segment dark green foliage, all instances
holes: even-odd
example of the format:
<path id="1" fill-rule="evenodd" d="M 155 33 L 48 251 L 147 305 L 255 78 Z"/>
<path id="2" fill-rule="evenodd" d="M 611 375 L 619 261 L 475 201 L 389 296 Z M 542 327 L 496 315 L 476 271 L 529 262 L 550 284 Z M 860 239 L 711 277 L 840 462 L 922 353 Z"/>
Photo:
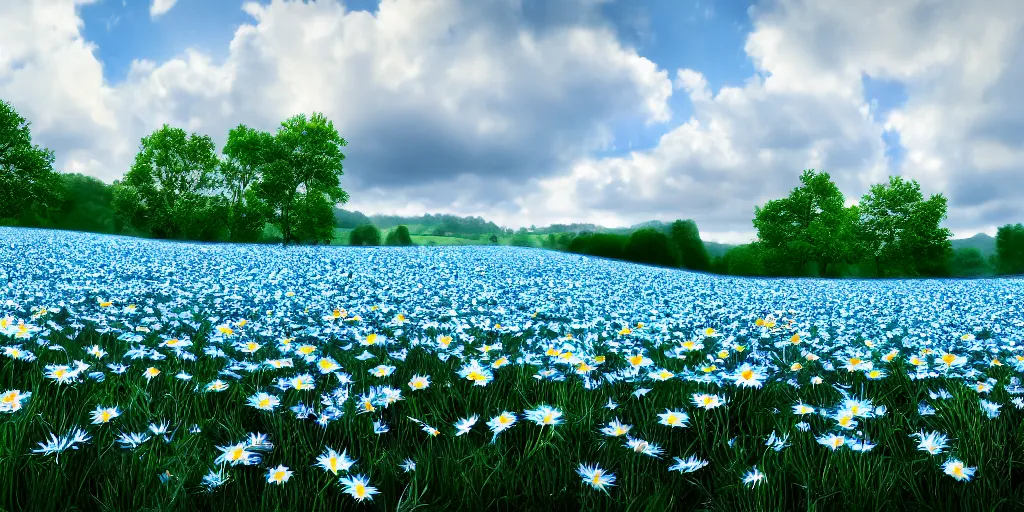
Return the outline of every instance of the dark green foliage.
<path id="1" fill-rule="evenodd" d="M 944 196 L 937 194 L 925 200 L 917 182 L 913 180 L 907 181 L 897 176 L 892 176 L 887 184 L 876 184 L 860 201 L 859 238 L 867 258 L 874 261 L 879 276 L 935 276 L 947 274 L 947 261 L 952 255 L 949 230 L 940 226 L 946 216 L 947 202 Z"/>
<path id="2" fill-rule="evenodd" d="M 0 223 L 25 226 L 45 225 L 62 204 L 65 185 L 53 168 L 54 156 L 51 150 L 32 144 L 30 123 L 18 114 L 10 104 L 0 100 Z"/>
<path id="3" fill-rule="evenodd" d="M 955 250 L 949 264 L 949 269 L 950 275 L 957 277 L 975 277 L 991 275 L 993 271 L 989 263 L 979 250 L 975 248 L 964 248 Z"/>
<path id="4" fill-rule="evenodd" d="M 1019 223 L 1014 225 L 1004 225 L 998 229 L 996 237 L 996 255 L 995 260 L 998 274 L 1011 275 L 1024 274 L 1024 224 Z"/>
<path id="5" fill-rule="evenodd" d="M 618 259 L 624 259 L 624 253 L 627 237 L 620 235 L 604 233 L 582 233 L 572 239 L 568 247 L 569 252 L 607 258 Z"/>
<path id="6" fill-rule="evenodd" d="M 533 240 L 525 230 L 521 230 L 514 235 L 513 235 L 509 243 L 510 245 L 520 247 L 535 247 L 535 244 Z"/>
<path id="7" fill-rule="evenodd" d="M 236 242 L 255 242 L 260 240 L 269 212 L 265 201 L 261 196 L 259 186 L 263 174 L 270 164 L 268 156 L 273 152 L 274 139 L 270 133 L 256 130 L 243 125 L 229 130 L 228 139 L 222 151 L 225 158 L 221 161 L 220 172 L 224 185 L 228 189 L 230 210 L 229 224 L 230 240 Z"/>
<path id="8" fill-rule="evenodd" d="M 350 234 L 350 245 L 355 246 L 377 246 L 381 245 L 381 234 L 379 229 L 372 224 L 363 224 L 353 229 Z"/>
<path id="9" fill-rule="evenodd" d="M 60 174 L 63 185 L 64 197 L 58 211 L 54 213 L 52 225 L 56 228 L 61 229 L 105 233 L 113 233 L 115 229 L 114 213 L 112 205 L 113 197 L 112 188 L 96 178 L 77 174 Z"/>
<path id="10" fill-rule="evenodd" d="M 748 276 L 762 276 L 766 274 L 762 249 L 760 245 L 756 243 L 751 243 L 737 246 L 731 249 L 723 256 L 719 262 L 719 272 L 731 275 Z"/>
<path id="11" fill-rule="evenodd" d="M 372 223 L 369 217 L 357 211 L 351 211 L 338 208 L 334 209 L 335 226 L 344 229 L 352 229 L 362 224 L 367 224 Z"/>
<path id="12" fill-rule="evenodd" d="M 492 244 L 496 244 L 498 243 L 498 239 L 497 235 L 493 234 L 488 239 Z"/>
<path id="13" fill-rule="evenodd" d="M 261 242 L 267 218 L 267 207 L 260 197 L 255 189 L 248 189 L 243 201 L 230 205 L 230 215 L 229 222 L 230 240 L 234 242 L 248 243 Z"/>
<path id="14" fill-rule="evenodd" d="M 801 273 L 813 262 L 821 276 L 827 274 L 829 265 L 852 261 L 855 257 L 854 233 L 857 217 L 856 207 L 847 208 L 844 204 L 845 198 L 826 172 L 816 172 L 812 169 L 804 171 L 800 178 L 801 185 L 793 189 L 788 197 L 769 201 L 762 207 L 756 207 L 753 223 L 757 231 L 764 259 L 771 262 L 769 271 L 776 273 Z"/>
<path id="15" fill-rule="evenodd" d="M 297 197 L 295 207 L 294 226 L 292 239 L 298 242 L 315 244 L 319 243 L 330 244 L 334 232 L 333 211 L 333 206 L 324 193 L 304 193 Z"/>
<path id="16" fill-rule="evenodd" d="M 427 231 L 438 236 L 452 236 L 484 235 L 501 230 L 497 225 L 480 217 L 463 217 L 446 214 L 428 214 L 419 216 L 374 215 L 370 217 L 372 223 L 381 229 L 387 229 L 401 225 L 412 225 L 430 227 Z"/>
<path id="17" fill-rule="evenodd" d="M 669 234 L 671 241 L 679 255 L 680 265 L 684 268 L 701 271 L 709 270 L 710 259 L 706 248 L 700 237 L 699 230 L 694 220 L 686 220 L 678 220 L 672 223 L 669 229 Z"/>
<path id="18" fill-rule="evenodd" d="M 126 227 L 161 238 L 215 240 L 226 235 L 226 228 L 215 226 L 227 218 L 227 203 L 222 196 L 216 196 L 218 161 L 214 144 L 209 136 L 194 134 L 188 135 L 183 129 L 165 126 L 143 138 L 135 162 L 119 186 L 126 190 L 114 193 L 114 206 L 119 223 L 123 222 Z"/>
<path id="19" fill-rule="evenodd" d="M 623 251 L 624 259 L 634 262 L 670 267 L 677 267 L 679 263 L 679 258 L 675 248 L 668 237 L 662 232 L 654 228 L 643 228 L 633 232 L 628 238 Z"/>
<path id="20" fill-rule="evenodd" d="M 386 237 L 385 245 L 394 246 L 412 246 L 413 244 L 408 228 L 404 225 L 400 225 L 389 231 Z"/>
<path id="21" fill-rule="evenodd" d="M 339 180 L 343 172 L 342 160 L 346 157 L 340 149 L 348 143 L 338 133 L 332 122 L 318 112 L 308 118 L 302 113 L 282 122 L 273 140 L 264 151 L 265 162 L 262 181 L 259 186 L 260 196 L 269 207 L 270 217 L 279 227 L 285 243 L 299 241 L 298 233 L 294 232 L 298 223 L 305 223 L 303 235 L 319 234 L 326 230 L 325 220 L 329 222 L 329 227 L 334 228 L 333 210 L 329 216 L 322 216 L 319 208 L 310 205 L 321 204 L 321 200 L 305 199 L 305 196 L 319 194 L 332 205 L 346 202 L 349 196 L 340 186 Z M 316 212 L 314 218 L 301 219 L 302 214 Z M 308 223 L 318 223 L 314 230 Z"/>

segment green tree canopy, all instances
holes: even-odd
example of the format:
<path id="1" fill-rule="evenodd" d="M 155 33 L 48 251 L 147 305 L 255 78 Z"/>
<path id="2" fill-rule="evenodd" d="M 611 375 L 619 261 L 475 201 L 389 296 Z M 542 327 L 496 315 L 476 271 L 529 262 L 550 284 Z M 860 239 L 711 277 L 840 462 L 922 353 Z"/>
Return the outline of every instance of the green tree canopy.
<path id="1" fill-rule="evenodd" d="M 412 246 L 413 244 L 409 230 L 405 225 L 399 225 L 387 233 L 385 244 L 391 246 Z"/>
<path id="2" fill-rule="evenodd" d="M 769 201 L 762 207 L 756 207 L 753 223 L 757 231 L 764 264 L 772 273 L 792 273 L 801 271 L 811 263 L 816 264 L 819 275 L 826 275 L 830 264 L 852 261 L 856 256 L 853 238 L 857 215 L 856 207 L 846 208 L 844 196 L 826 172 L 803 171 L 800 179 L 801 185 L 793 189 L 788 197 Z"/>
<path id="3" fill-rule="evenodd" d="M 24 118 L 7 102 L 0 100 L 0 222 L 29 226 L 45 223 L 60 206 L 63 199 L 63 182 L 53 168 L 54 156 L 52 151 L 33 144 L 30 129 L 30 123 Z"/>
<path id="4" fill-rule="evenodd" d="M 672 267 L 678 266 L 679 262 L 678 255 L 668 236 L 655 228 L 642 228 L 631 233 L 626 242 L 623 253 L 625 259 L 635 262 Z"/>
<path id="5" fill-rule="evenodd" d="M 218 168 L 219 162 L 213 140 L 208 136 L 194 133 L 190 135 L 183 130 L 165 124 L 162 128 L 143 138 L 134 163 L 118 187 L 123 190 L 114 192 L 114 205 L 118 219 L 135 229 L 162 238 L 215 240 L 224 234 L 223 220 L 227 211 L 227 202 L 215 192 L 219 185 Z"/>
<path id="6" fill-rule="evenodd" d="M 268 132 L 256 130 L 243 124 L 230 130 L 222 153 L 224 157 L 220 165 L 220 174 L 229 195 L 229 227 L 231 240 L 239 242 L 256 242 L 262 234 L 267 215 L 268 208 L 259 193 L 259 187 L 265 170 L 273 153 L 274 137 Z"/>
<path id="7" fill-rule="evenodd" d="M 728 250 L 722 258 L 721 265 L 721 271 L 729 275 L 750 276 L 760 276 L 765 275 L 765 270 L 763 260 L 763 252 L 761 246 L 757 243 L 751 243 L 737 246 Z"/>
<path id="8" fill-rule="evenodd" d="M 535 247 L 534 241 L 525 228 L 520 228 L 511 238 L 509 242 L 510 246 L 523 247 Z"/>
<path id="9" fill-rule="evenodd" d="M 325 195 L 313 192 L 299 195 L 295 208 L 295 220 L 293 232 L 293 239 L 297 241 L 316 244 L 322 242 L 330 245 L 334 231 L 334 223 L 333 206 Z"/>
<path id="10" fill-rule="evenodd" d="M 102 233 L 113 233 L 115 229 L 112 203 L 113 199 L 112 188 L 97 178 L 76 174 L 60 174 L 63 183 L 64 197 L 60 207 L 53 220 L 54 228 Z"/>
<path id="11" fill-rule="evenodd" d="M 958 277 L 976 277 L 988 275 L 992 273 L 991 267 L 978 248 L 969 247 L 955 250 L 950 261 L 950 275 Z"/>
<path id="12" fill-rule="evenodd" d="M 1011 275 L 1024 274 L 1024 224 L 1019 223 L 1014 225 L 1007 224 L 998 229 L 996 237 L 996 254 L 995 259 L 997 272 L 1004 275 Z"/>
<path id="13" fill-rule="evenodd" d="M 333 209 L 330 217 L 321 217 L 318 209 L 302 208 L 301 204 L 311 205 L 321 203 L 318 199 L 304 199 L 308 195 L 320 195 L 333 206 L 347 201 L 349 195 L 341 188 L 339 180 L 343 172 L 342 160 L 346 157 L 340 149 L 348 143 L 338 133 L 332 122 L 318 112 L 308 118 L 302 113 L 283 122 L 274 137 L 275 142 L 266 153 L 266 163 L 260 188 L 260 196 L 268 206 L 273 219 L 279 226 L 285 243 L 298 240 L 298 235 L 294 231 L 297 223 L 306 225 L 304 229 L 310 229 L 311 223 L 319 224 L 326 219 L 332 228 L 334 224 Z M 301 220 L 297 217 L 312 213 L 316 209 L 316 217 Z"/>
<path id="14" fill-rule="evenodd" d="M 680 265 L 684 268 L 702 271 L 708 270 L 710 265 L 710 259 L 706 248 L 700 237 L 699 230 L 694 220 L 675 220 L 670 226 L 669 235 L 671 241 L 679 255 Z"/>
<path id="15" fill-rule="evenodd" d="M 627 237 L 622 235 L 606 233 L 582 233 L 572 238 L 568 245 L 569 252 L 607 258 L 618 259 L 623 259 Z"/>
<path id="16" fill-rule="evenodd" d="M 353 229 L 350 234 L 350 245 L 355 246 L 377 246 L 381 245 L 381 234 L 379 229 L 372 224 L 363 224 Z"/>
<path id="17" fill-rule="evenodd" d="M 948 260 L 952 253 L 949 230 L 940 226 L 946 216 L 947 206 L 946 198 L 940 194 L 935 194 L 925 200 L 918 183 L 914 180 L 907 181 L 898 176 L 892 176 L 887 184 L 875 184 L 860 202 L 859 237 L 862 242 L 865 256 L 874 260 L 879 276 L 902 276 L 941 275 L 945 273 Z"/>

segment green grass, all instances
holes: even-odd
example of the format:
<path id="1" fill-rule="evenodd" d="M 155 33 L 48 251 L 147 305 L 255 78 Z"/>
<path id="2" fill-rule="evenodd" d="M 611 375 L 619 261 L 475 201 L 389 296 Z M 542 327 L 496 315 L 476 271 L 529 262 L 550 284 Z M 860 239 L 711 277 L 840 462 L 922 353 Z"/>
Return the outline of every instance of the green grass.
<path id="1" fill-rule="evenodd" d="M 315 403 L 319 392 L 285 391 L 278 414 L 262 412 L 243 405 L 250 394 L 267 388 L 279 372 L 260 370 L 221 393 L 196 393 L 194 386 L 217 378 L 220 362 L 203 356 L 193 364 L 171 358 L 157 363 L 136 361 L 124 376 L 109 375 L 106 380 L 62 387 L 43 379 L 40 364 L 3 359 L 0 386 L 33 392 L 26 409 L 0 420 L 0 503 L 6 510 L 333 510 L 353 508 L 353 501 L 334 484 L 336 478 L 310 466 L 327 445 L 359 458 L 355 471 L 367 474 L 382 493 L 364 508 L 386 510 L 576 509 L 629 510 L 1019 510 L 1022 505 L 1021 467 L 1024 460 L 1024 427 L 1012 410 L 993 421 L 982 416 L 975 393 L 954 381 L 911 382 L 899 364 L 884 381 L 866 381 L 863 375 L 838 373 L 838 382 L 890 409 L 886 416 L 863 421 L 863 429 L 879 447 L 864 455 L 846 449 L 833 453 L 793 427 L 799 419 L 788 411 L 798 399 L 814 404 L 836 403 L 841 396 L 828 384 L 798 391 L 776 380 L 760 390 L 730 391 L 731 402 L 724 408 L 704 412 L 688 406 L 690 393 L 719 391 L 715 386 L 675 381 L 651 384 L 652 391 L 642 399 L 631 398 L 632 385 L 622 384 L 596 392 L 585 391 L 577 382 L 537 382 L 530 367 L 512 365 L 497 369 L 495 382 L 481 388 L 457 377 L 455 361 L 443 362 L 423 348 L 413 348 L 403 364 L 376 348 L 377 360 L 360 361 L 331 343 L 319 347 L 363 382 L 370 367 L 391 362 L 398 370 L 379 382 L 401 387 L 415 374 L 430 375 L 433 383 L 428 390 L 402 393 L 407 399 L 382 412 L 392 431 L 380 436 L 372 434 L 372 415 L 356 415 L 350 400 L 344 417 L 325 428 L 292 418 L 285 408 L 300 402 Z M 260 467 L 229 468 L 232 481 L 209 495 L 196 485 L 212 465 L 216 446 L 238 442 L 249 432 L 267 432 L 276 446 Z M 89 425 L 88 413 L 98 404 L 121 406 L 125 413 L 108 425 L 90 426 L 94 439 L 80 450 L 62 453 L 60 463 L 28 452 L 50 432 L 63 433 L 73 425 Z M 925 426 L 952 434 L 954 450 L 978 468 L 980 478 L 968 483 L 955 482 L 936 468 L 943 459 L 915 451 L 907 435 Z M 520 421 L 493 444 L 482 423 L 502 410 L 519 412 L 544 402 L 562 409 L 567 423 L 551 429 Z M 666 454 L 662 461 L 634 453 L 596 431 L 614 416 L 634 425 L 632 435 L 661 444 Z M 95 343 L 116 354 L 124 351 L 124 343 L 88 330 L 72 341 L 55 335 L 51 341 L 69 347 L 68 354 L 40 352 L 46 363 L 89 358 L 82 348 Z M 113 444 L 117 431 L 144 431 L 148 422 L 165 418 L 178 430 L 170 445 L 155 439 L 132 453 Z M 608 495 L 584 487 L 573 471 L 579 462 L 596 462 L 619 477 Z M 514 353 L 533 332 L 518 335 L 471 328 L 479 343 L 503 342 L 506 353 Z M 918 419 L 916 405 L 938 386 L 948 387 L 956 398 L 938 403 L 938 415 Z M 665 470 L 671 457 L 698 454 L 712 463 L 694 474 L 682 475 Z M 668 408 L 686 408 L 691 413 L 691 427 L 675 430 L 656 424 L 656 415 Z M 297 472 L 283 488 L 266 484 L 264 469 L 282 463 Z M 462 437 L 452 437 L 451 421 L 476 413 L 483 416 L 472 433 Z M 741 475 L 755 464 L 768 476 L 764 485 L 750 490 L 740 484 Z M 772 431 L 790 433 L 792 446 L 777 454 L 762 443 Z M 414 416 L 441 430 L 443 435 L 431 439 L 406 417 Z M 207 346 L 208 322 L 191 335 L 198 354 Z M 653 354 L 656 364 L 677 372 L 687 364 Z M 417 461 L 417 471 L 405 475 L 396 468 L 406 456 Z M 149 384 L 139 374 L 151 363 L 163 371 Z M 829 418 L 809 418 L 814 431 L 828 430 Z M 172 378 L 180 370 L 195 375 L 191 383 Z M 276 356 L 276 349 L 267 345 L 255 360 Z M 613 412 L 602 407 L 610 396 L 622 405 Z M 1003 368 L 990 373 L 1004 382 L 1013 371 Z M 156 476 L 166 470 L 175 477 L 163 485 Z M 997 388 L 992 399 L 1005 402 L 1006 392 Z M 186 426 L 200 424 L 200 434 L 188 434 Z M 383 320 L 368 314 L 370 324 Z"/>

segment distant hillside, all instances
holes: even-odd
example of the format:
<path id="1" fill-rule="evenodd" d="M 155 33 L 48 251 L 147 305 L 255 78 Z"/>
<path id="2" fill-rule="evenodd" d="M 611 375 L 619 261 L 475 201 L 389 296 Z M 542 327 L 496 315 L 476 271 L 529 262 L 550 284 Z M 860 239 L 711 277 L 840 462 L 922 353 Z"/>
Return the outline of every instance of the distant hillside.
<path id="1" fill-rule="evenodd" d="M 986 257 L 994 255 L 996 251 L 995 242 L 995 238 L 983 233 L 979 233 L 969 238 L 955 239 L 951 240 L 952 246 L 954 250 L 962 248 L 973 248 L 978 249 L 981 254 Z"/>
<path id="2" fill-rule="evenodd" d="M 710 257 L 719 257 L 724 256 L 727 251 L 735 247 L 735 244 L 726 244 L 710 241 L 704 241 L 704 245 Z"/>

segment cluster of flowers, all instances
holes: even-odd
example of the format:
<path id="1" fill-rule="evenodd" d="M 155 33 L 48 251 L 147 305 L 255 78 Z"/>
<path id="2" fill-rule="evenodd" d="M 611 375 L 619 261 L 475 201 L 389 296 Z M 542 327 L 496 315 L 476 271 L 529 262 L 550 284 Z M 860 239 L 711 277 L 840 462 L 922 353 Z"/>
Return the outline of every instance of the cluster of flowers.
<path id="1" fill-rule="evenodd" d="M 272 414 L 281 407 L 283 393 L 320 391 L 320 402 L 289 407 L 295 418 L 326 426 L 349 412 L 373 415 L 402 401 L 404 387 L 410 394 L 430 388 L 434 376 L 416 374 L 401 388 L 387 383 L 411 351 L 419 350 L 452 365 L 453 377 L 471 387 L 491 385 L 508 366 L 530 367 L 536 380 L 565 382 L 594 392 L 619 381 L 632 385 L 637 399 L 664 382 L 695 382 L 712 391 L 689 396 L 694 411 L 728 407 L 733 392 L 778 383 L 797 389 L 833 384 L 854 374 L 868 380 L 886 380 L 897 363 L 907 366 L 912 380 L 949 379 L 965 382 L 978 394 L 978 406 L 988 418 L 997 418 L 1003 405 L 984 398 L 998 385 L 1014 397 L 1007 402 L 1024 409 L 1024 389 L 1016 377 L 1000 380 L 990 370 L 1005 367 L 1024 372 L 1024 281 L 877 281 L 756 280 L 708 276 L 559 253 L 503 248 L 384 248 L 374 251 L 177 244 L 90 235 L 0 229 L 6 243 L 0 256 L 10 267 L 0 310 L 3 356 L 37 368 L 56 387 L 112 377 L 193 381 L 198 393 L 222 393 L 257 371 L 280 372 L 272 386 L 249 395 L 244 405 Z M 876 446 L 857 426 L 888 413 L 885 407 L 836 387 L 844 396 L 839 404 L 792 403 L 796 430 L 810 432 L 809 415 L 827 417 L 831 428 L 813 435 L 828 450 L 870 451 Z M 221 446 L 203 483 L 210 491 L 229 481 L 228 467 L 260 464 L 274 447 L 263 433 Z M 499 410 L 485 422 L 493 441 L 521 420 L 553 429 L 565 421 L 562 408 L 540 404 L 522 412 Z M 340 485 L 358 501 L 378 493 L 365 474 L 346 475 L 358 461 L 327 446 L 315 465 L 341 478 Z M 599 428 L 602 435 L 624 438 L 625 448 L 653 458 L 664 455 L 659 445 L 629 435 L 632 427 L 616 418 Z M 158 439 L 171 444 L 176 432 L 167 421 L 154 419 L 145 432 L 122 432 L 117 441 L 128 450 Z M 40 443 L 34 453 L 57 456 L 90 441 L 90 433 L 77 427 Z M 584 483 L 602 491 L 615 484 L 616 475 L 585 461 L 576 469 Z M 922 431 L 911 437 L 920 450 L 936 456 L 949 450 L 947 433 Z M 0 392 L 0 413 L 18 414 L 31 400 L 31 393 L 14 389 Z M 117 341 L 104 346 L 62 347 L 52 340 L 75 340 L 87 328 Z M 938 466 L 956 480 L 971 480 L 976 470 L 952 454 Z M 330 354 L 339 351 L 361 361 L 382 360 L 363 375 L 352 375 Z M 688 428 L 691 415 L 681 406 L 658 414 L 657 423 L 670 428 Z M 695 472 L 711 463 L 695 454 L 674 458 L 669 471 Z M 109 424 L 124 413 L 116 404 L 94 404 L 93 425 Z M 219 362 L 216 378 L 199 379 L 184 368 L 202 358 Z M 933 404 L 953 396 L 941 387 L 918 406 L 921 417 L 936 413 Z M 452 417 L 455 437 L 470 433 L 482 416 Z M 294 472 L 281 464 L 267 469 L 267 482 L 284 486 Z M 765 443 L 778 452 L 788 446 L 789 433 L 772 434 Z M 755 466 L 741 480 L 751 487 L 765 481 L 767 476 Z M 442 435 L 441 430 L 410 417 L 430 437 Z M 201 353 L 190 336 L 207 332 Z M 390 428 L 381 418 L 372 432 L 384 435 Z M 503 347 L 501 339 L 516 339 L 515 350 Z M 79 349 L 84 357 L 55 360 Z M 415 471 L 415 461 L 405 459 L 402 470 Z M 619 405 L 610 397 L 605 408 L 613 410 Z M 53 262 L 43 269 L 30 261 Z"/>

